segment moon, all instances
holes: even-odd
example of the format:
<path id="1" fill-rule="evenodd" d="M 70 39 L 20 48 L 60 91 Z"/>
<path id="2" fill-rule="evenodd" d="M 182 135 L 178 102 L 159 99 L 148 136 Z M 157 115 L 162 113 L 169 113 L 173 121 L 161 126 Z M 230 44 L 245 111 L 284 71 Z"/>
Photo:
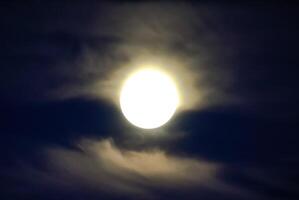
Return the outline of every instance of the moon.
<path id="1" fill-rule="evenodd" d="M 120 105 L 122 112 L 127 120 L 134 125 L 141 128 L 146 129 L 152 129 L 157 128 L 163 125 L 168 122 L 175 112 L 179 104 L 179 96 L 176 85 L 172 79 L 166 74 L 158 70 L 152 69 L 143 69 L 131 75 L 124 83 L 121 90 L 120 97 Z"/>

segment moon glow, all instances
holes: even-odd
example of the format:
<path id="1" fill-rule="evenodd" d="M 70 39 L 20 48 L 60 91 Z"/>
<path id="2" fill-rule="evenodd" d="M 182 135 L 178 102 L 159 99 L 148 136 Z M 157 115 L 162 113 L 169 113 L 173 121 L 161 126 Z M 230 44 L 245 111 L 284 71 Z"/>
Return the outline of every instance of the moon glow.
<path id="1" fill-rule="evenodd" d="M 176 110 L 178 106 L 179 102 L 179 97 L 177 89 L 175 84 L 171 78 L 164 73 L 157 70 L 149 69 L 145 69 L 137 72 L 132 75 L 127 79 L 122 87 L 120 95 L 120 105 L 122 112 L 128 121 L 134 125 L 141 128 L 148 129 L 152 129 L 157 128 L 165 124 L 172 117 Z"/>

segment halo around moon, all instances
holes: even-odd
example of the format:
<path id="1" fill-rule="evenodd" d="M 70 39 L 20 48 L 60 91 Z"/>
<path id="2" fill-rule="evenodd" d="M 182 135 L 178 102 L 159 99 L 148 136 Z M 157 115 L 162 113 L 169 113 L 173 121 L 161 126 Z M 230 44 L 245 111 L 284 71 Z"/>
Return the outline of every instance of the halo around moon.
<path id="1" fill-rule="evenodd" d="M 144 69 L 139 71 L 138 71 L 129 77 L 125 82 L 122 87 L 120 95 L 120 105 L 122 112 L 128 121 L 134 125 L 141 128 L 148 129 L 152 129 L 157 128 L 163 125 L 168 122 L 175 112 L 179 104 L 179 95 L 176 86 L 174 82 L 169 76 L 162 72 L 157 70 L 151 69 Z"/>

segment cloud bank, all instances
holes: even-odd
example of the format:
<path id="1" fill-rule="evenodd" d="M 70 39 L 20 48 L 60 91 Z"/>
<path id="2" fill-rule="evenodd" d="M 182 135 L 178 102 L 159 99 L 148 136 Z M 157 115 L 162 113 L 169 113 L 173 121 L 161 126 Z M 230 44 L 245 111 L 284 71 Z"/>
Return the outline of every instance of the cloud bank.
<path id="1" fill-rule="evenodd" d="M 79 187 L 85 187 L 97 191 L 120 194 L 130 195 L 139 194 L 145 197 L 153 197 L 156 189 L 181 189 L 186 188 L 193 189 L 199 186 L 208 187 L 210 188 L 220 166 L 206 162 L 195 160 L 195 159 L 172 156 L 161 150 L 143 151 L 136 151 L 126 150 L 116 147 L 111 139 L 101 141 L 85 140 L 79 143 L 79 151 L 66 149 L 54 148 L 48 150 L 49 167 L 53 173 L 60 178 L 63 178 L 65 182 L 74 184 L 74 188 Z"/>
<path id="2" fill-rule="evenodd" d="M 116 146 L 112 139 L 95 140 L 93 139 L 83 139 L 74 149 L 53 147 L 46 150 L 46 163 L 43 167 L 23 165 L 11 176 L 16 176 L 19 181 L 25 181 L 32 188 L 38 188 L 38 192 L 31 189 L 27 191 L 22 184 L 22 190 L 18 191 L 17 195 L 27 194 L 33 192 L 34 196 L 49 194 L 49 192 L 59 197 L 93 198 L 118 199 L 118 198 L 139 199 L 160 199 L 175 198 L 192 193 L 197 198 L 209 191 L 215 196 L 226 194 L 239 197 L 244 197 L 244 195 L 253 196 L 249 193 L 234 186 L 225 183 L 218 177 L 223 167 L 218 164 L 208 162 L 203 160 L 168 154 L 164 151 L 159 149 L 146 150 L 129 150 Z M 188 199 L 192 199 L 191 195 Z"/>

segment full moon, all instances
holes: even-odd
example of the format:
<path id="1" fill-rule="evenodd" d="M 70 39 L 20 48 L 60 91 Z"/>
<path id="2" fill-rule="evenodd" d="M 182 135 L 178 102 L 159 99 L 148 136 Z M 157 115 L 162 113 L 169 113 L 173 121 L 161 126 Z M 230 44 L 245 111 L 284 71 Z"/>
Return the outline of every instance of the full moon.
<path id="1" fill-rule="evenodd" d="M 148 129 L 152 129 L 157 128 L 165 124 L 172 117 L 176 110 L 179 104 L 179 97 L 177 89 L 175 84 L 173 80 L 166 74 L 158 70 L 150 69 L 144 69 L 135 73 L 128 78 L 124 83 L 121 90 L 120 97 L 120 106 L 123 113 L 127 120 L 136 126 L 141 128 Z"/>

